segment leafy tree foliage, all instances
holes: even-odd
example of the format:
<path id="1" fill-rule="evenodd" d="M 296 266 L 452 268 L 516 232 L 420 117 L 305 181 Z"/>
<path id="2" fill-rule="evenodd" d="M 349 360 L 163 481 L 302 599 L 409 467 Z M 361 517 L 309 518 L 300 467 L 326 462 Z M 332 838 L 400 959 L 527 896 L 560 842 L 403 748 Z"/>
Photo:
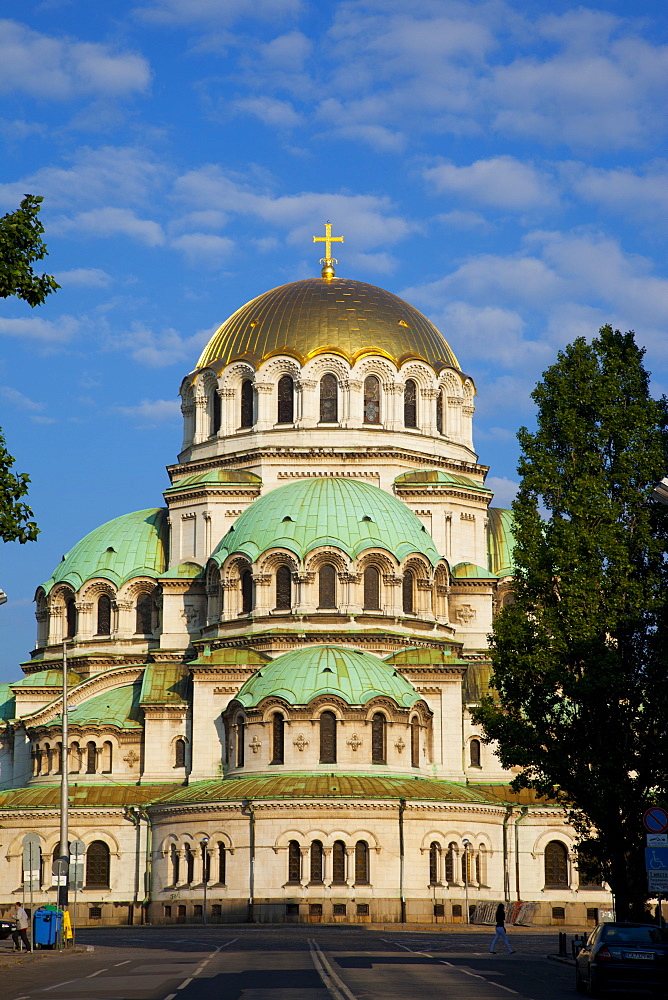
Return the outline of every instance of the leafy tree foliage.
<path id="1" fill-rule="evenodd" d="M 47 249 L 41 238 L 44 228 L 39 218 L 40 208 L 43 198 L 26 194 L 17 210 L 0 217 L 0 298 L 15 296 L 28 302 L 31 308 L 43 303 L 47 296 L 60 287 L 52 276 L 44 274 L 40 276 L 33 274 L 32 263 L 47 256 Z M 29 478 L 27 474 L 15 473 L 11 471 L 15 459 L 6 450 L 4 438 L 0 432 L 0 538 L 4 541 L 18 541 L 22 543 L 36 539 L 39 530 L 35 522 L 31 520 L 32 510 L 20 500 L 28 493 Z"/>
<path id="2" fill-rule="evenodd" d="M 492 643 L 494 697 L 486 698 L 475 714 L 488 741 L 496 740 L 503 765 L 523 767 L 515 787 L 529 786 L 564 803 L 579 833 L 578 860 L 581 881 L 607 880 L 615 894 L 618 920 L 641 914 L 648 896 L 644 860 L 643 811 L 668 795 L 668 565 L 666 557 L 668 510 L 652 494 L 668 467 L 668 407 L 666 399 L 651 399 L 646 371 L 632 332 L 623 334 L 605 325 L 590 345 L 581 337 L 561 353 L 532 393 L 538 409 L 536 431 L 519 430 L 521 485 L 513 506 L 516 537 L 514 599 L 495 619 Z"/>
<path id="3" fill-rule="evenodd" d="M 26 301 L 33 307 L 43 303 L 47 296 L 60 287 L 52 276 L 44 274 L 40 276 L 35 275 L 31 266 L 33 262 L 44 258 L 49 253 L 41 238 L 44 228 L 39 218 L 39 212 L 43 198 L 26 194 L 17 210 L 0 217 L 0 297 L 5 298 L 15 296 Z"/>

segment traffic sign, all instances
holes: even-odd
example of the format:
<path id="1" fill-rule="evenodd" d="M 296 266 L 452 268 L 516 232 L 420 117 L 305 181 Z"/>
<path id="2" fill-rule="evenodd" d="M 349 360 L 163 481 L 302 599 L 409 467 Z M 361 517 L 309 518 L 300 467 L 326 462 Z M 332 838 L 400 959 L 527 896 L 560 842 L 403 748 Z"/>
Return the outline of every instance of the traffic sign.
<path id="1" fill-rule="evenodd" d="M 79 891 L 83 890 L 84 872 L 85 844 L 80 839 L 76 839 L 70 844 L 69 887 L 75 891 Z"/>
<path id="2" fill-rule="evenodd" d="M 646 842 L 648 847 L 664 846 L 668 846 L 668 834 L 664 833 L 646 833 Z"/>
<path id="3" fill-rule="evenodd" d="M 668 847 L 647 847 L 645 851 L 646 869 L 648 873 L 665 871 L 668 875 Z"/>
<path id="4" fill-rule="evenodd" d="M 647 875 L 648 881 L 648 888 L 650 892 L 654 892 L 660 894 L 668 894 L 668 870 L 661 871 L 648 871 Z"/>
<path id="5" fill-rule="evenodd" d="M 662 833 L 668 831 L 668 811 L 662 807 L 658 806 L 654 806 L 646 810 L 643 816 L 643 823 L 646 831 L 652 833 Z"/>

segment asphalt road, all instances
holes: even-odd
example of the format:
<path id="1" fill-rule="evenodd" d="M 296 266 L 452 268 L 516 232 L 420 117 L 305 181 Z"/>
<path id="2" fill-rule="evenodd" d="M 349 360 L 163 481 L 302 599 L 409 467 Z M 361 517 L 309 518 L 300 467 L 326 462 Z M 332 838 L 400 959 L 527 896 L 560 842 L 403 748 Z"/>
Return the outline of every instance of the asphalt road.
<path id="1" fill-rule="evenodd" d="M 556 951 L 557 933 L 510 929 L 515 955 L 489 954 L 492 929 L 445 928 L 426 932 L 358 927 L 306 925 L 237 925 L 208 927 L 178 926 L 156 928 L 126 927 L 80 931 L 77 943 L 95 945 L 92 952 L 63 953 L 39 952 L 15 962 L 6 952 L 7 942 L 0 949 L 0 973 L 4 983 L 0 1000 L 212 1000 L 420 1000 L 434 996 L 456 1000 L 559 1000 L 575 998 L 572 967 L 548 960 L 547 953 Z"/>

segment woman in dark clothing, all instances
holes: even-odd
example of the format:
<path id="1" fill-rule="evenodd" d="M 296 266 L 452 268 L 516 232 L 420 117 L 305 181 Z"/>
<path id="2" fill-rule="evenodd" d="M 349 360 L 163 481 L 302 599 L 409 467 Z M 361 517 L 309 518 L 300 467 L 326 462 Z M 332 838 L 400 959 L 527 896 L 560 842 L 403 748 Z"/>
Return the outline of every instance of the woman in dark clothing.
<path id="1" fill-rule="evenodd" d="M 490 948 L 490 953 L 495 955 L 495 946 L 499 940 L 504 943 L 509 954 L 513 954 L 514 952 L 510 945 L 505 928 L 505 908 L 502 902 L 497 907 L 495 918 L 496 930 Z"/>

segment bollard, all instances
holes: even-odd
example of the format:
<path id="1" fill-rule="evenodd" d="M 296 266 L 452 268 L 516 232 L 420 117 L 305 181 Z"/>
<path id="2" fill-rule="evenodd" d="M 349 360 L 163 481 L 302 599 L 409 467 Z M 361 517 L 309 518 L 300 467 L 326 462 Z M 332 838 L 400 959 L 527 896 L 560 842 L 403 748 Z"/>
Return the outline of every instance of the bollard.
<path id="1" fill-rule="evenodd" d="M 566 933 L 560 931 L 558 935 L 559 943 L 559 948 L 558 953 L 560 957 L 567 957 L 566 942 Z"/>

